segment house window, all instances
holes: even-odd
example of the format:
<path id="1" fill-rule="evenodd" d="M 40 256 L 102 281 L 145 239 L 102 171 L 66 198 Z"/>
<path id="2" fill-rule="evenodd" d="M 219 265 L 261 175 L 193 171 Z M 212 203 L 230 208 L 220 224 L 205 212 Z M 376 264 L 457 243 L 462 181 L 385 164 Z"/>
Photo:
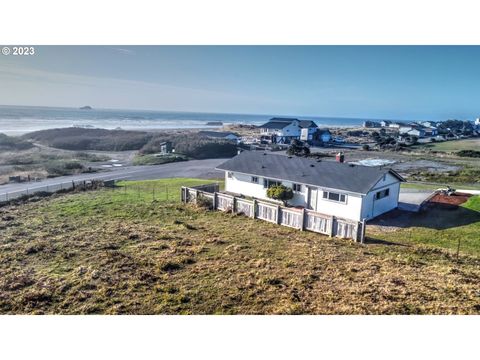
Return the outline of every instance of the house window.
<path id="1" fill-rule="evenodd" d="M 227 172 L 227 177 L 231 179 L 233 178 L 233 172 Z"/>
<path id="2" fill-rule="evenodd" d="M 264 188 L 269 188 L 273 186 L 277 186 L 282 184 L 280 183 L 282 182 L 274 180 L 265 178 L 264 181 Z"/>
<path id="3" fill-rule="evenodd" d="M 375 200 L 378 200 L 389 196 L 389 188 L 376 192 L 375 196 Z"/>
<path id="4" fill-rule="evenodd" d="M 302 190 L 301 184 L 298 184 L 294 183 L 293 186 L 293 191 L 296 192 L 301 192 Z"/>
<path id="5" fill-rule="evenodd" d="M 258 177 L 252 176 L 251 178 L 251 182 L 254 183 L 258 184 L 259 180 Z"/>
<path id="6" fill-rule="evenodd" d="M 344 194 L 333 192 L 323 191 L 323 199 L 324 199 L 337 202 L 346 203 L 346 195 Z"/>

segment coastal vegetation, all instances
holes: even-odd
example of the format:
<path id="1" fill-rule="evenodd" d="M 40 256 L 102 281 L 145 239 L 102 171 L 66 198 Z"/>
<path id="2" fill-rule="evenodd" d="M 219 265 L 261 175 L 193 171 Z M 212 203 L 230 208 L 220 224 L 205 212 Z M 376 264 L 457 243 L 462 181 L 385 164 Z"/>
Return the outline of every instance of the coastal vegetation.
<path id="1" fill-rule="evenodd" d="M 133 160 L 133 165 L 157 165 L 188 160 L 187 156 L 182 155 L 172 154 L 164 154 L 166 155 L 161 154 L 157 155 L 151 154 L 137 154 Z"/>
<path id="2" fill-rule="evenodd" d="M 166 141 L 171 142 L 174 148 L 176 153 L 195 159 L 219 158 L 235 156 L 237 149 L 236 143 L 226 140 L 205 138 L 193 132 L 183 133 L 160 133 L 137 131 L 115 130 L 80 128 L 72 127 L 70 128 L 51 129 L 28 133 L 22 138 L 55 148 L 82 151 L 88 150 L 107 151 L 117 151 L 136 150 L 143 154 L 154 154 L 160 152 L 160 144 Z"/>
<path id="3" fill-rule="evenodd" d="M 2 133 L 0 133 L 0 151 L 12 151 L 25 150 L 30 148 L 34 145 L 29 142 L 17 137 L 8 136 Z"/>
<path id="4" fill-rule="evenodd" d="M 439 220 L 433 225 L 425 215 L 415 222 L 412 230 L 399 228 L 388 230 L 367 226 L 367 241 L 364 245 L 280 226 L 238 215 L 211 211 L 180 203 L 180 186 L 195 186 L 209 181 L 194 179 L 166 179 L 150 181 L 123 182 L 115 189 L 104 189 L 82 193 L 62 194 L 19 205 L 11 205 L 0 208 L 0 227 L 2 231 L 0 261 L 0 312 L 6 314 L 48 313 L 65 314 L 480 314 L 477 286 L 480 280 L 480 254 L 477 239 L 480 204 L 477 196 L 457 209 L 436 209 L 434 214 Z M 456 248 L 458 238 L 465 239 L 457 259 Z"/>
<path id="5" fill-rule="evenodd" d="M 63 128 L 43 130 L 29 133 L 24 135 L 23 138 L 37 142 L 55 148 L 70 150 L 76 150 L 80 151 L 87 150 L 114 151 L 137 150 L 141 148 L 153 137 L 152 133 L 140 131 L 113 130 L 84 128 L 76 127 L 71 127 L 69 128 Z"/>

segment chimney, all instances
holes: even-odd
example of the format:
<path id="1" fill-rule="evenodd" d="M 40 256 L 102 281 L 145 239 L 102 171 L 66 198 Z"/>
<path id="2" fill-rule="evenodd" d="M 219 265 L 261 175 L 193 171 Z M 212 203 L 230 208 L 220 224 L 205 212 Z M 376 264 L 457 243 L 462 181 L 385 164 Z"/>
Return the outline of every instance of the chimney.
<path id="1" fill-rule="evenodd" d="M 344 153 L 342 152 L 340 152 L 336 154 L 336 161 L 340 163 L 344 163 Z"/>

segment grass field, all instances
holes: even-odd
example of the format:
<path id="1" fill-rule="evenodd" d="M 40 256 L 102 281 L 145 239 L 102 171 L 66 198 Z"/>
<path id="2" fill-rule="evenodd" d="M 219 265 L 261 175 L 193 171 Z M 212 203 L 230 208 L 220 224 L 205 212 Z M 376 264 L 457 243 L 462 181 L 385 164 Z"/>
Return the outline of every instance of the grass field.
<path id="1" fill-rule="evenodd" d="M 434 207 L 418 214 L 404 215 L 391 221 L 390 225 L 394 231 L 390 231 L 384 227 L 376 229 L 372 225 L 368 234 L 370 238 L 390 242 L 408 245 L 416 244 L 438 248 L 443 248 L 448 250 L 452 253 L 456 252 L 460 240 L 460 251 L 480 259 L 480 196 L 473 196 L 456 210 L 449 207 Z"/>
<path id="2" fill-rule="evenodd" d="M 191 205 L 185 206 L 179 202 L 179 186 L 200 184 L 207 181 L 191 179 L 170 179 L 152 181 L 123 183 L 119 189 L 60 195 L 25 204 L 0 208 L 0 247 L 0 313 L 111 314 L 416 314 L 479 314 L 480 259 L 474 251 L 465 247 L 457 261 L 450 246 L 435 242 L 437 233 L 421 233 L 414 239 L 392 234 L 367 234 L 376 240 L 363 246 L 347 240 L 334 239 L 232 214 L 206 211 Z M 458 228 L 459 234 L 473 236 L 479 224 L 466 224 Z M 468 204 L 469 210 L 478 211 L 478 199 Z M 387 236 L 398 243 L 386 243 Z"/>
<path id="3" fill-rule="evenodd" d="M 416 146 L 419 147 L 426 147 L 432 150 L 437 151 L 450 152 L 454 152 L 462 150 L 480 150 L 480 138 L 468 138 L 470 139 L 454 140 L 446 141 L 426 144 L 426 145 Z"/>

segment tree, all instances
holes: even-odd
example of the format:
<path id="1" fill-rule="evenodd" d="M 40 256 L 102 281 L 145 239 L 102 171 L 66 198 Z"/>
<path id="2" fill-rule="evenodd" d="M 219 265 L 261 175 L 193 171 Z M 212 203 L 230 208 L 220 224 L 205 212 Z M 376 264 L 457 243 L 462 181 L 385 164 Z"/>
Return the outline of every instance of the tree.
<path id="1" fill-rule="evenodd" d="M 287 201 L 293 198 L 293 192 L 292 188 L 287 187 L 283 185 L 276 185 L 269 187 L 267 190 L 267 197 L 271 198 L 271 199 L 283 201 L 284 205 L 287 205 Z"/>
<path id="2" fill-rule="evenodd" d="M 287 150 L 287 155 L 303 156 L 307 156 L 310 154 L 310 150 L 302 141 L 295 139 L 291 141 L 291 143 Z"/>

